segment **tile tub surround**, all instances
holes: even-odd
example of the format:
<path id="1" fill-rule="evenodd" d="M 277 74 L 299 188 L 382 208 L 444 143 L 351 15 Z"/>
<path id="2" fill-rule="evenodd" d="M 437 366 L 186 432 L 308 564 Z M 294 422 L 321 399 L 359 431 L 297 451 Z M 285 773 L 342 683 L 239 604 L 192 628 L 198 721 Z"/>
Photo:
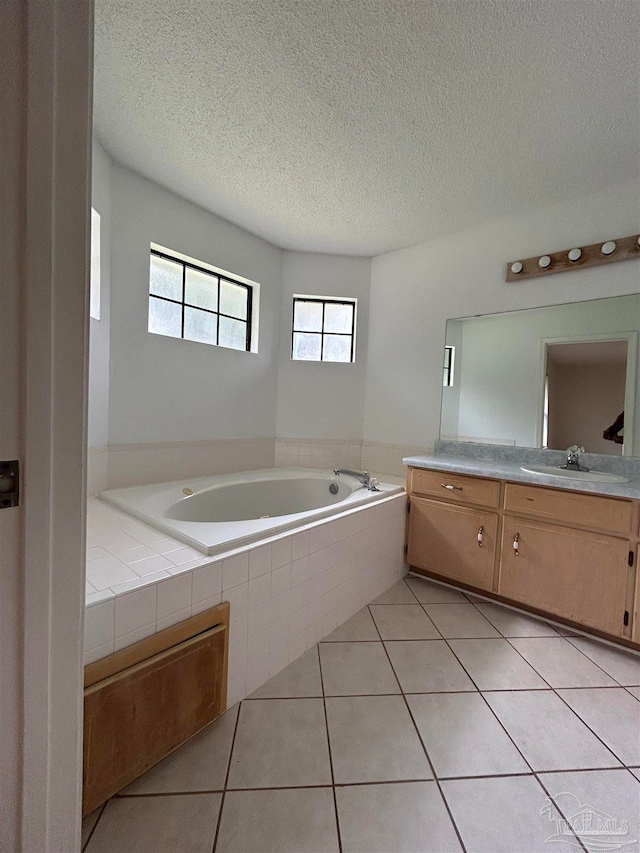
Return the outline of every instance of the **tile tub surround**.
<path id="1" fill-rule="evenodd" d="M 365 507 L 216 557 L 208 557 L 95 499 L 88 499 L 87 590 L 85 617 L 85 665 L 228 599 L 231 606 L 228 697 L 230 705 L 253 691 L 368 604 L 405 574 L 404 541 L 406 494 L 398 493 Z"/>
<path id="2" fill-rule="evenodd" d="M 339 467 L 367 470 L 374 474 L 406 478 L 402 460 L 404 456 L 430 453 L 431 448 L 370 442 L 359 440 L 260 437 L 251 439 L 211 440 L 110 445 L 88 448 L 87 494 L 94 495 L 108 488 L 118 488 L 202 475 L 202 471 L 212 475 L 275 467 L 295 467 L 329 469 Z"/>
<path id="3" fill-rule="evenodd" d="M 106 448 L 107 476 L 107 488 L 116 488 L 160 482 L 187 477 L 201 476 L 203 471 L 210 475 L 262 469 L 274 466 L 275 438 L 271 437 L 254 438 L 164 442 L 137 444 L 111 444 Z"/>
<path id="4" fill-rule="evenodd" d="M 402 460 L 405 456 L 431 453 L 431 448 L 366 441 L 352 441 L 293 438 L 277 438 L 275 450 L 275 467 L 297 467 L 320 468 L 346 467 L 369 471 L 376 475 L 391 476 L 403 479 L 407 476 Z"/>
<path id="5" fill-rule="evenodd" d="M 406 577 L 148 772 L 84 821 L 83 842 L 88 853 L 120 853 L 124 850 L 151 850 L 160 853 L 184 849 L 221 853 L 294 850 L 302 853 L 415 851 L 419 853 L 558 851 L 581 847 L 571 833 L 558 839 L 559 820 L 574 817 L 583 805 L 601 811 L 618 823 L 629 820 L 628 833 L 614 838 L 626 850 L 640 850 L 640 770 L 634 744 L 640 723 L 640 702 L 631 684 L 640 682 L 640 657 L 593 641 L 585 645 L 560 635 L 547 623 L 494 605 L 490 610 L 471 595 L 443 599 L 443 586 L 421 579 Z M 508 647 L 537 678 L 535 685 L 523 686 L 516 668 L 504 673 L 502 654 L 483 654 L 485 680 L 500 683 L 500 689 L 483 688 L 475 678 L 480 671 L 456 654 L 454 635 L 482 649 Z M 376 626 L 376 608 L 420 609 L 433 625 L 447 626 L 445 633 L 435 627 L 432 639 L 413 639 L 413 620 L 399 616 L 396 624 L 408 626 L 395 640 L 385 640 Z M 556 688 L 546 677 L 567 667 L 573 688 Z M 497 636 L 472 638 L 484 618 L 493 625 Z M 543 644 L 544 653 L 533 654 L 524 642 Z M 588 835 L 581 836 L 587 850 L 598 850 Z M 466 607 L 453 621 L 450 608 L 462 604 Z M 584 661 L 574 657 L 581 644 Z M 448 617 L 436 617 L 438 606 Z"/>

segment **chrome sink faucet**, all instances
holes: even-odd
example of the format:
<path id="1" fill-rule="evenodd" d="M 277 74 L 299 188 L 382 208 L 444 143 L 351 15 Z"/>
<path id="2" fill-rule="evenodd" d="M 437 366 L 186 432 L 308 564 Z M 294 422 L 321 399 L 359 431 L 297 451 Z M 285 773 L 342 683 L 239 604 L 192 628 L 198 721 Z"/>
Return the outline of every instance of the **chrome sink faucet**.
<path id="1" fill-rule="evenodd" d="M 371 491 L 379 491 L 379 481 L 376 477 L 371 477 L 368 472 L 359 472 L 348 469 L 338 469 L 334 469 L 334 475 L 338 476 L 339 474 L 352 477 L 360 481 L 364 487 Z"/>
<path id="2" fill-rule="evenodd" d="M 588 472 L 590 469 L 580 464 L 580 457 L 585 451 L 585 447 L 577 445 L 573 445 L 567 449 L 567 457 L 565 465 L 560 465 L 557 467 L 565 470 L 585 472 Z"/>

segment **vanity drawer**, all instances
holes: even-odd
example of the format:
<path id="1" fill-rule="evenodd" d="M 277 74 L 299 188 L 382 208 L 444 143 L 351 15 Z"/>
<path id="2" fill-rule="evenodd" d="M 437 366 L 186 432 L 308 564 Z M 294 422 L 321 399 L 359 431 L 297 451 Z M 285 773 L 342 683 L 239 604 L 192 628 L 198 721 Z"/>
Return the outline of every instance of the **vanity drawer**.
<path id="1" fill-rule="evenodd" d="M 629 535 L 631 527 L 633 504 L 629 501 L 593 495 L 569 492 L 564 490 L 510 483 L 506 483 L 505 494 L 505 510 L 515 513 L 529 515 L 552 520 L 560 523 L 564 522 L 625 535 Z"/>
<path id="2" fill-rule="evenodd" d="M 469 503 L 489 507 L 498 507 L 500 495 L 500 481 L 445 472 L 412 468 L 410 480 L 410 493 L 433 496 L 460 503 Z"/>

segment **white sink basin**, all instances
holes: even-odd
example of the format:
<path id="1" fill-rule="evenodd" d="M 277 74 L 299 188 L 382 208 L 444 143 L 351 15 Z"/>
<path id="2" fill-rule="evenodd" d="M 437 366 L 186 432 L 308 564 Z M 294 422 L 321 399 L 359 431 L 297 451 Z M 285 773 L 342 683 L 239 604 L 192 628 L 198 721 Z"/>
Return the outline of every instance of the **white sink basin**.
<path id="1" fill-rule="evenodd" d="M 521 470 L 527 473 L 539 474 L 573 480 L 607 483 L 628 483 L 630 479 L 617 475 L 603 472 L 593 471 L 584 472 L 572 470 L 562 469 L 555 466 L 548 466 L 544 465 L 536 466 L 521 466 Z"/>

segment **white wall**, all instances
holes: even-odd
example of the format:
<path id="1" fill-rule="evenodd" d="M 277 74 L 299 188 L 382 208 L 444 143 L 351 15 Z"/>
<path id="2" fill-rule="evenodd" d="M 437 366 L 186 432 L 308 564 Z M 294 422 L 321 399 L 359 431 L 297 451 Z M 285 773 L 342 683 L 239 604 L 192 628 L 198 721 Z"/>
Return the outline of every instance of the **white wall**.
<path id="1" fill-rule="evenodd" d="M 605 190 L 531 212 L 525 215 L 491 223 L 372 259 L 369 347 L 364 434 L 365 440 L 429 447 L 439 436 L 442 364 L 446 319 L 451 318 L 640 292 L 640 265 L 635 261 L 571 272 L 510 284 L 504 283 L 506 261 L 636 233 L 640 216 L 640 194 L 638 182 L 630 181 Z"/>
<path id="2" fill-rule="evenodd" d="M 347 441 L 361 441 L 363 432 L 369 307 L 370 262 L 369 258 L 336 256 L 285 251 L 282 272 L 282 298 L 280 320 L 280 350 L 278 388 L 277 434 L 279 438 L 340 439 Z M 292 361 L 290 357 L 293 293 L 298 294 L 357 298 L 356 361 L 351 364 Z"/>
<path id="3" fill-rule="evenodd" d="M 98 142 L 94 138 L 93 145 L 91 206 L 100 214 L 100 280 L 101 284 L 100 305 L 100 320 L 90 319 L 89 342 L 90 340 L 88 394 L 88 448 L 105 447 L 108 443 L 110 331 L 111 230 L 111 160 Z"/>
<path id="4" fill-rule="evenodd" d="M 111 357 L 109 427 L 109 443 L 116 444 L 243 438 L 275 435 L 277 376 L 282 251 L 260 239 L 114 163 L 112 175 Z M 260 283 L 260 328 L 258 353 L 247 353 L 147 333 L 149 252 L 151 242 L 173 249 Z"/>
<path id="5" fill-rule="evenodd" d="M 448 328 L 463 329 L 463 353 L 458 362 L 462 368 L 456 380 L 459 385 L 459 436 L 472 440 L 488 440 L 528 447 L 540 446 L 543 390 L 544 386 L 543 340 L 566 337 L 585 337 L 598 334 L 617 334 L 640 331 L 640 296 L 631 296 L 585 302 L 464 320 L 448 324 Z M 591 452 L 598 452 L 591 443 L 586 448 Z M 579 443 L 576 438 L 568 444 Z"/>

